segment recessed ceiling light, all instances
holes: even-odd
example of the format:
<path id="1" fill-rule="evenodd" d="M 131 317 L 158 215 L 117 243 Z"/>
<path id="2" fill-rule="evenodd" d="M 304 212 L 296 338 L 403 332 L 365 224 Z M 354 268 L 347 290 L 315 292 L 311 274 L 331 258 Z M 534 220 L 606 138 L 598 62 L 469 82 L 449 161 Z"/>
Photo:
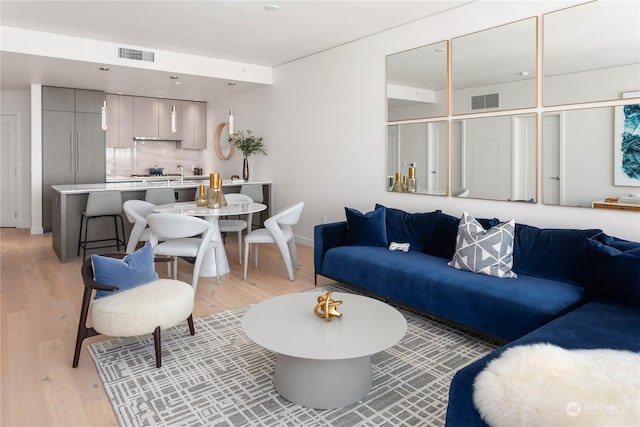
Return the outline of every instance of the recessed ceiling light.
<path id="1" fill-rule="evenodd" d="M 276 4 L 271 4 L 264 6 L 265 11 L 272 12 L 276 12 L 280 10 L 280 6 Z"/>
<path id="2" fill-rule="evenodd" d="M 522 71 L 518 73 L 520 76 L 527 76 L 529 75 L 529 71 Z"/>

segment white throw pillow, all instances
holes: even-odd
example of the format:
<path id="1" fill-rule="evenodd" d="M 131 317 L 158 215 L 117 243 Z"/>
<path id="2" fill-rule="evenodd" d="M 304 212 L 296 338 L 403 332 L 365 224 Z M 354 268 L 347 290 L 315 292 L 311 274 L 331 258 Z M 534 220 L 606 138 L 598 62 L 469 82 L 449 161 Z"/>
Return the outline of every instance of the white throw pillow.
<path id="1" fill-rule="evenodd" d="M 507 222 L 501 223 L 487 230 L 470 214 L 464 212 L 459 224 L 457 235 L 455 253 L 448 265 L 459 269 L 501 278 L 516 278 L 517 274 L 511 271 L 513 263 L 513 247 L 515 232 L 515 223 L 513 219 Z"/>

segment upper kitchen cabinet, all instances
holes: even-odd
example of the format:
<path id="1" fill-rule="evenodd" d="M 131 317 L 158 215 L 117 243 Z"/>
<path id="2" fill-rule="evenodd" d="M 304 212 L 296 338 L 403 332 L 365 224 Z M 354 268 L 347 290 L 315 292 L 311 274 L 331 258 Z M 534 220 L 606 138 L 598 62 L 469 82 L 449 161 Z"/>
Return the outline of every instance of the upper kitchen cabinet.
<path id="1" fill-rule="evenodd" d="M 160 99 L 158 103 L 159 108 L 158 117 L 158 121 L 159 139 L 170 140 L 178 140 L 182 139 L 182 101 L 170 99 Z M 171 113 L 175 110 L 175 114 Z"/>
<path id="2" fill-rule="evenodd" d="M 100 114 L 102 105 L 105 98 L 105 94 L 101 91 L 89 90 L 75 90 L 75 112 L 90 113 L 95 113 Z"/>
<path id="3" fill-rule="evenodd" d="M 75 89 L 44 86 L 42 89 L 42 109 L 48 111 L 58 111 L 75 112 Z"/>
<path id="4" fill-rule="evenodd" d="M 108 119 L 108 127 L 106 131 L 106 146 L 110 148 L 116 148 L 131 147 L 133 144 L 134 131 L 133 124 L 134 116 L 133 112 L 134 106 L 133 96 L 121 95 L 108 95 L 106 97 L 107 101 Z"/>
<path id="5" fill-rule="evenodd" d="M 181 148 L 194 149 L 206 149 L 206 134 L 207 130 L 206 125 L 206 102 L 188 101 L 182 101 L 182 141 Z"/>
<path id="6" fill-rule="evenodd" d="M 133 104 L 134 137 L 154 138 L 157 139 L 159 134 L 159 101 L 157 98 L 139 97 L 134 97 Z"/>

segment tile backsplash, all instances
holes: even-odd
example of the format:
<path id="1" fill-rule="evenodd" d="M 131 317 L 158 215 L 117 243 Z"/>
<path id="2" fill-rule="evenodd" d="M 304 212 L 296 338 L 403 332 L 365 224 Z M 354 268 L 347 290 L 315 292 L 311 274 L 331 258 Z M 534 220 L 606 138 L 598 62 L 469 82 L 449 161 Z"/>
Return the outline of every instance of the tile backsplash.
<path id="1" fill-rule="evenodd" d="M 127 148 L 106 148 L 106 177 L 126 177 L 136 174 L 149 174 L 148 169 L 152 167 L 164 168 L 164 174 L 181 173 L 177 165 L 183 164 L 185 175 L 192 175 L 192 167 L 204 167 L 207 150 L 181 149 L 179 143 L 168 141 L 135 141 L 133 147 Z"/>

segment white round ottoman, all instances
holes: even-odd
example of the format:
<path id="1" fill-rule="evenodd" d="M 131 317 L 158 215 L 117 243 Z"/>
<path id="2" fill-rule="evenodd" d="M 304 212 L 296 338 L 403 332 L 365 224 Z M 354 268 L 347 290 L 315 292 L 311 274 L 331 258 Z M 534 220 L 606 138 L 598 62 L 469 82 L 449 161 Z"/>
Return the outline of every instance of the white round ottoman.
<path id="1" fill-rule="evenodd" d="M 160 348 L 160 330 L 172 327 L 183 321 L 188 320 L 191 334 L 194 334 L 192 318 L 191 319 L 194 303 L 194 294 L 192 286 L 180 281 L 168 279 L 160 279 L 137 287 L 93 300 L 90 310 L 91 323 L 96 332 L 105 335 L 116 337 L 128 337 L 153 333 L 156 353 L 156 366 L 161 367 Z"/>

